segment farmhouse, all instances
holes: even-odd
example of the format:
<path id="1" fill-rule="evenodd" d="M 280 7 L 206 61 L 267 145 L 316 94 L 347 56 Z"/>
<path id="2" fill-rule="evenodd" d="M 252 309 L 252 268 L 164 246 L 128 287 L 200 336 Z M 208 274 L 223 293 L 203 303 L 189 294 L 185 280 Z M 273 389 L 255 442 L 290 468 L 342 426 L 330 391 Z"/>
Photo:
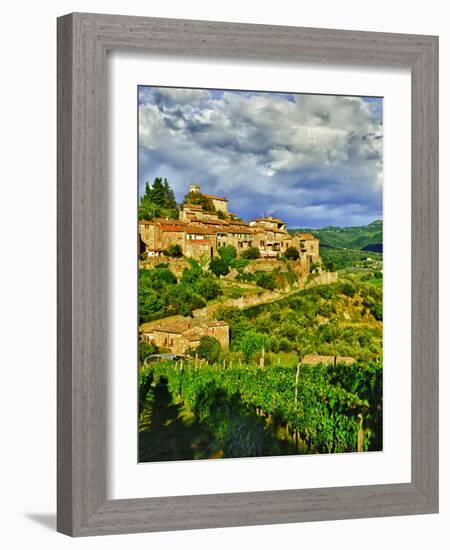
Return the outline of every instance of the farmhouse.
<path id="1" fill-rule="evenodd" d="M 169 246 L 178 245 L 184 256 L 194 258 L 217 256 L 220 247 L 233 245 L 239 253 L 251 247 L 259 248 L 261 257 L 267 259 L 277 259 L 290 247 L 295 247 L 309 264 L 320 260 L 319 251 L 319 240 L 309 233 L 297 233 L 292 235 L 288 232 L 286 223 L 281 219 L 270 216 L 257 218 L 247 223 L 241 220 L 234 214 L 228 211 L 228 202 L 227 198 L 202 194 L 198 184 L 191 184 L 189 188 L 189 201 L 182 205 L 178 221 L 160 218 L 149 221 L 143 220 L 139 221 L 139 232 L 141 248 L 150 257 L 162 255 Z M 209 201 L 209 208 L 204 208 L 201 204 L 193 203 L 197 201 L 196 195 Z"/>
<path id="2" fill-rule="evenodd" d="M 193 319 L 181 319 L 183 320 L 163 321 L 156 324 L 141 334 L 143 340 L 176 355 L 185 355 L 189 349 L 195 349 L 200 343 L 202 336 L 212 336 L 218 340 L 223 348 L 228 348 L 229 342 L 229 325 L 221 321 L 211 321 L 199 322 Z"/>

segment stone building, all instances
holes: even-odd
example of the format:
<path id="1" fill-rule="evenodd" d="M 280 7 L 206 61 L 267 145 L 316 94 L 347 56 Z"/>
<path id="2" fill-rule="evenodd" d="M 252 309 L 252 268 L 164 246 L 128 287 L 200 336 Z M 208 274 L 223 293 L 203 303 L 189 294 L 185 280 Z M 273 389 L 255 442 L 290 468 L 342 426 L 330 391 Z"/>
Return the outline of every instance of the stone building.
<path id="1" fill-rule="evenodd" d="M 319 239 L 315 238 L 313 235 L 305 233 L 297 233 L 294 238 L 294 246 L 300 250 L 300 253 L 306 255 L 310 262 L 315 262 L 319 260 Z"/>
<path id="2" fill-rule="evenodd" d="M 195 349 L 200 343 L 202 336 L 212 336 L 218 340 L 223 348 L 227 349 L 229 345 L 229 325 L 221 321 L 206 321 L 202 322 L 192 319 L 184 319 L 180 320 L 170 320 L 158 322 L 141 334 L 142 339 L 147 342 L 153 344 L 160 349 L 178 355 L 185 355 L 189 349 Z"/>
<path id="3" fill-rule="evenodd" d="M 292 235 L 288 233 L 286 224 L 283 220 L 270 216 L 258 218 L 247 223 L 240 220 L 233 214 L 228 211 L 228 199 L 211 195 L 204 195 L 212 201 L 216 211 L 205 211 L 201 205 L 187 203 L 181 206 L 179 220 L 171 220 L 158 218 L 151 221 L 140 220 L 139 225 L 140 242 L 145 249 L 149 257 L 162 255 L 164 251 L 171 245 L 178 244 L 186 257 L 196 258 L 217 256 L 219 248 L 230 245 L 234 246 L 239 253 L 248 248 L 255 247 L 259 249 L 261 257 L 265 259 L 275 259 L 282 255 L 290 246 L 294 246 L 309 263 L 320 261 L 319 250 L 319 240 L 310 234 L 299 233 Z M 189 187 L 189 193 L 201 193 L 200 186 L 192 183 Z"/>
<path id="4" fill-rule="evenodd" d="M 212 204 L 213 204 L 216 211 L 228 212 L 228 199 L 221 197 L 216 196 L 202 193 L 202 195 L 211 200 Z M 201 192 L 200 186 L 197 184 L 189 184 L 189 194 L 194 193 L 200 194 Z"/>

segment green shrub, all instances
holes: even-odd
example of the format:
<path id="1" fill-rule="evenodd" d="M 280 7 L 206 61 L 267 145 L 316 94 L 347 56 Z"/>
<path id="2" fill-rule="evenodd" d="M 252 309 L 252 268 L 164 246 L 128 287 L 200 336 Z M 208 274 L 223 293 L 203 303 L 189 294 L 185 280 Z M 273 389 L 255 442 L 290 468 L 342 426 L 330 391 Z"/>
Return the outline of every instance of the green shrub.
<path id="1" fill-rule="evenodd" d="M 249 260 L 244 258 L 236 258 L 232 260 L 229 266 L 238 270 L 242 270 L 246 268 L 249 263 Z"/>
<path id="2" fill-rule="evenodd" d="M 356 288 L 355 287 L 352 283 L 348 281 L 345 281 L 341 283 L 340 288 L 341 292 L 348 297 L 352 297 L 354 296 L 356 292 Z"/>
<path id="3" fill-rule="evenodd" d="M 165 295 L 166 315 L 175 315 L 179 314 L 184 316 L 191 315 L 193 310 L 201 308 L 206 305 L 206 301 L 192 290 L 184 285 L 175 285 L 177 286 L 170 287 Z"/>
<path id="4" fill-rule="evenodd" d="M 232 299 L 237 299 L 243 296 L 243 294 L 241 290 L 237 288 L 231 288 L 228 292 L 228 297 Z"/>
<path id="5" fill-rule="evenodd" d="M 256 281 L 255 280 L 255 276 L 253 273 L 239 272 L 237 276 L 236 277 L 236 281 L 241 282 L 247 282 L 247 283 Z"/>
<path id="6" fill-rule="evenodd" d="M 237 252 L 235 247 L 231 245 L 223 247 L 222 247 L 218 249 L 218 252 L 221 259 L 229 266 L 231 265 L 233 261 L 237 256 Z"/>
<path id="7" fill-rule="evenodd" d="M 318 294 L 324 299 L 329 300 L 333 298 L 334 294 L 334 290 L 330 286 L 326 286 L 324 285 L 325 286 L 320 286 L 315 289 Z"/>
<path id="8" fill-rule="evenodd" d="M 222 294 L 222 291 L 220 285 L 213 275 L 209 273 L 202 272 L 193 286 L 193 290 L 201 296 L 206 300 L 212 300 Z"/>
<path id="9" fill-rule="evenodd" d="M 269 273 L 261 271 L 262 272 L 257 272 L 255 275 L 255 281 L 258 286 L 262 288 L 270 290 L 274 290 L 276 287 L 276 281 L 275 277 L 273 273 Z"/>
<path id="10" fill-rule="evenodd" d="M 169 245 L 163 252 L 165 256 L 177 258 L 179 258 L 183 256 L 182 247 L 178 244 L 172 244 L 174 245 Z"/>
<path id="11" fill-rule="evenodd" d="M 216 258 L 212 258 L 209 267 L 210 271 L 211 271 L 218 277 L 227 275 L 230 272 L 229 267 L 225 261 L 221 258 L 220 258 L 214 257 Z"/>
<path id="12" fill-rule="evenodd" d="M 259 333 L 252 331 L 247 331 L 241 340 L 240 345 L 240 350 L 243 354 L 246 362 L 250 361 L 254 353 L 262 350 L 263 348 L 268 350 L 270 345 L 268 336 L 264 334 Z"/>
<path id="13" fill-rule="evenodd" d="M 139 360 L 142 364 L 148 356 L 156 353 L 157 352 L 157 348 L 153 345 L 145 341 L 141 340 L 139 343 Z"/>
<path id="14" fill-rule="evenodd" d="M 296 247 L 290 246 L 292 247 L 288 247 L 285 252 L 284 255 L 288 260 L 292 260 L 295 261 L 299 259 L 300 255 L 299 251 Z"/>
<path id="15" fill-rule="evenodd" d="M 281 340 L 279 342 L 279 351 L 288 352 L 292 351 L 293 347 L 291 341 L 286 338 L 281 338 Z"/>
<path id="16" fill-rule="evenodd" d="M 215 338 L 211 336 L 202 336 L 200 340 L 199 346 L 195 350 L 199 357 L 207 360 L 211 364 L 218 362 L 222 349 L 220 342 Z"/>
<path id="17" fill-rule="evenodd" d="M 139 322 L 141 323 L 153 320 L 161 317 L 164 313 L 164 301 L 158 292 L 149 287 L 143 287 L 140 285 L 138 294 L 139 306 Z"/>
<path id="18" fill-rule="evenodd" d="M 241 258 L 252 260 L 252 259 L 256 259 L 260 258 L 260 253 L 259 248 L 255 247 L 251 247 L 249 248 L 244 250 L 241 254 Z"/>

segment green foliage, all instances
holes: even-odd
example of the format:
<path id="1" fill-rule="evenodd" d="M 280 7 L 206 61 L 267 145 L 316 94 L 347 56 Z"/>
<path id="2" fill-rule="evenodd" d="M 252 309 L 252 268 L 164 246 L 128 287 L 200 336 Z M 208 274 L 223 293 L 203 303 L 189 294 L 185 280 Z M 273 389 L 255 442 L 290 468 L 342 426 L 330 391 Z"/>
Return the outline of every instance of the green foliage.
<path id="1" fill-rule="evenodd" d="M 206 305 L 206 301 L 192 289 L 186 286 L 180 284 L 175 286 L 169 287 L 165 295 L 165 316 L 175 315 L 179 314 L 185 316 L 192 315 L 193 310 L 201 308 Z"/>
<path id="2" fill-rule="evenodd" d="M 320 254 L 325 267 L 328 271 L 335 271 L 344 269 L 358 265 L 366 262 L 367 258 L 375 262 L 382 260 L 382 253 L 366 252 L 361 250 L 328 248 L 320 243 Z"/>
<path id="3" fill-rule="evenodd" d="M 334 262 L 332 260 L 328 260 L 328 261 L 323 262 L 323 268 L 326 270 L 324 271 L 332 272 L 336 271 L 336 267 Z"/>
<path id="4" fill-rule="evenodd" d="M 174 194 L 167 180 L 168 179 L 156 177 L 151 187 L 146 181 L 144 193 L 140 199 L 139 208 L 139 219 L 148 220 L 163 216 L 175 219 L 179 218 L 178 206 L 176 202 Z"/>
<path id="5" fill-rule="evenodd" d="M 228 265 L 225 260 L 221 258 L 213 257 L 210 262 L 209 268 L 217 277 L 224 276 L 228 274 L 230 270 Z"/>
<path id="6" fill-rule="evenodd" d="M 168 380 L 168 389 L 174 399 L 182 401 L 210 431 L 212 438 L 211 443 L 226 456 L 255 456 L 284 454 L 273 440 L 273 436 L 281 427 L 291 440 L 294 434 L 298 435 L 302 451 L 306 453 L 332 453 L 356 451 L 360 423 L 358 415 L 363 415 L 364 441 L 364 450 L 382 450 L 382 364 L 377 362 L 356 363 L 351 365 L 328 365 L 302 366 L 297 388 L 298 397 L 295 401 L 296 366 L 273 366 L 263 369 L 253 365 L 236 366 L 225 370 L 214 365 L 196 369 L 194 365 L 187 364 L 182 370 L 175 368 L 172 362 L 161 362 L 152 366 L 153 380 Z M 256 416 L 255 409 L 260 409 L 264 417 Z M 270 415 L 271 422 L 266 422 Z"/>
<path id="7" fill-rule="evenodd" d="M 249 247 L 241 252 L 241 258 L 252 260 L 260 258 L 260 253 L 259 248 L 255 247 Z"/>
<path id="8" fill-rule="evenodd" d="M 241 271 L 236 275 L 236 281 L 250 283 L 255 281 L 255 274 L 253 273 L 249 273 Z"/>
<path id="9" fill-rule="evenodd" d="M 194 310 L 205 306 L 208 300 L 212 300 L 219 296 L 222 292 L 219 284 L 212 273 L 203 271 L 197 262 L 193 261 L 190 269 L 184 270 L 179 282 L 171 271 L 163 266 L 153 269 L 140 269 L 139 274 L 139 319 L 140 323 L 146 322 L 170 315 L 191 315 Z"/>
<path id="10" fill-rule="evenodd" d="M 221 312 L 222 318 L 230 324 L 231 349 L 238 349 L 246 331 L 256 330 L 269 336 L 271 340 L 270 349 L 275 352 L 280 349 L 280 342 L 284 337 L 288 340 L 292 349 L 302 355 L 310 353 L 315 354 L 349 356 L 365 360 L 374 360 L 382 355 L 382 327 L 374 321 L 381 321 L 382 309 L 382 291 L 375 286 L 354 282 L 355 295 L 350 298 L 341 293 L 341 283 L 319 286 L 296 293 L 273 303 L 251 306 L 240 312 Z M 350 311 L 351 320 L 343 319 L 343 311 Z"/>
<path id="11" fill-rule="evenodd" d="M 290 246 L 292 247 L 288 247 L 284 254 L 284 255 L 288 260 L 292 260 L 295 261 L 299 259 L 300 255 L 299 251 L 296 247 Z"/>
<path id="12" fill-rule="evenodd" d="M 369 245 L 375 245 L 383 242 L 383 225 L 381 219 L 364 226 L 342 227 L 329 226 L 318 230 L 304 228 L 299 231 L 303 232 L 307 232 L 312 234 L 316 237 L 320 239 L 320 247 L 326 247 L 344 249 L 362 249 Z M 294 233 L 300 230 L 297 229 L 293 229 L 289 232 Z"/>
<path id="13" fill-rule="evenodd" d="M 139 269 L 139 290 L 138 294 L 139 312 L 139 319 L 141 323 L 159 318 L 163 316 L 165 311 L 165 305 L 164 294 L 160 291 L 165 290 L 178 282 L 175 276 L 168 268 L 151 269 Z"/>
<path id="14" fill-rule="evenodd" d="M 207 360 L 211 364 L 218 362 L 222 350 L 220 342 L 215 338 L 211 336 L 202 336 L 199 345 L 195 350 L 199 357 Z"/>
<path id="15" fill-rule="evenodd" d="M 168 285 L 172 285 L 177 283 L 176 277 L 170 269 L 166 268 L 160 268 L 156 269 L 139 269 L 140 281 L 140 286 L 148 285 L 155 290 L 159 290 L 163 288 Z"/>
<path id="16" fill-rule="evenodd" d="M 254 353 L 261 351 L 263 348 L 268 350 L 270 345 L 268 336 L 264 334 L 259 333 L 252 331 L 247 331 L 243 337 L 240 342 L 240 350 L 243 354 L 244 358 L 246 362 L 250 362 L 251 359 Z"/>
<path id="17" fill-rule="evenodd" d="M 146 358 L 150 355 L 157 353 L 157 348 L 153 345 L 143 340 L 139 341 L 139 362 L 144 362 Z"/>
<path id="18" fill-rule="evenodd" d="M 341 292 L 345 295 L 349 297 L 353 297 L 354 296 L 356 292 L 356 288 L 355 287 L 352 283 L 348 281 L 345 281 L 341 283 L 340 288 Z"/>
<path id="19" fill-rule="evenodd" d="M 218 252 L 220 257 L 228 266 L 231 266 L 233 261 L 237 256 L 237 252 L 235 247 L 231 245 L 227 246 L 218 248 Z"/>
<path id="20" fill-rule="evenodd" d="M 139 304 L 139 322 L 141 323 L 164 317 L 164 302 L 159 293 L 154 290 L 150 287 L 140 284 L 138 296 Z"/>
<path id="21" fill-rule="evenodd" d="M 255 274 L 255 281 L 258 286 L 262 288 L 270 290 L 274 290 L 277 286 L 276 281 L 274 274 L 268 272 L 260 271 Z"/>
<path id="22" fill-rule="evenodd" d="M 178 244 L 173 244 L 166 247 L 168 248 L 163 251 L 164 255 L 170 257 L 179 258 L 183 256 L 182 247 Z"/>
<path id="23" fill-rule="evenodd" d="M 181 279 L 181 283 L 188 285 L 193 285 L 198 279 L 202 273 L 202 269 L 200 265 L 193 259 L 188 259 L 188 262 L 191 268 L 185 268 L 182 273 Z"/>
<path id="24" fill-rule="evenodd" d="M 240 271 L 244 270 L 247 267 L 250 262 L 250 260 L 242 258 L 236 258 L 231 261 L 230 266 Z"/>
<path id="25" fill-rule="evenodd" d="M 200 205 L 204 211 L 215 212 L 216 210 L 212 201 L 212 200 L 201 193 L 195 192 L 189 192 L 184 198 L 183 204 Z"/>
<path id="26" fill-rule="evenodd" d="M 210 273 L 206 272 L 202 272 L 194 283 L 193 287 L 196 292 L 206 300 L 212 300 L 216 298 L 222 294 L 222 291 L 220 285 L 214 276 Z"/>

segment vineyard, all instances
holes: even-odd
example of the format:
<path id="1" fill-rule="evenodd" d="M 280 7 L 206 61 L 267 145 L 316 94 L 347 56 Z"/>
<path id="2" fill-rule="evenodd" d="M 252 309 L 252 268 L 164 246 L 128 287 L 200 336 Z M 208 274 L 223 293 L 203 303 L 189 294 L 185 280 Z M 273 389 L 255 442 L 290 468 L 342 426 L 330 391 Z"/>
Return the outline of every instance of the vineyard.
<path id="1" fill-rule="evenodd" d="M 242 457 L 293 454 L 350 452 L 360 450 L 382 450 L 382 364 L 377 361 L 363 363 L 328 365 L 273 366 L 265 368 L 250 364 L 225 368 L 220 364 L 198 366 L 195 361 L 162 361 L 140 368 L 140 430 L 144 431 L 152 424 L 151 411 L 155 388 L 164 386 L 170 394 L 171 400 L 190 412 L 209 437 L 209 455 L 225 457 Z"/>

